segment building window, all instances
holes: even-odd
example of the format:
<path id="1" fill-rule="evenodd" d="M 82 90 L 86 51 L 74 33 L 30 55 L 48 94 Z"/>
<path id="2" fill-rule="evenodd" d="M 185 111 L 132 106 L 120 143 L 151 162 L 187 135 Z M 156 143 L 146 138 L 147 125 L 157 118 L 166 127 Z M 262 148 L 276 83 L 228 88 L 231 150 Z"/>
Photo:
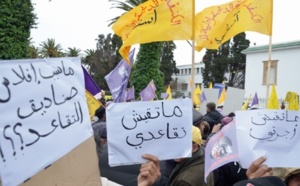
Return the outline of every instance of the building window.
<path id="1" fill-rule="evenodd" d="M 278 60 L 272 60 L 271 63 L 270 67 L 270 71 L 269 76 L 270 76 L 269 80 L 269 84 L 277 84 L 277 68 Z M 267 83 L 267 75 L 268 65 L 268 61 L 263 61 L 263 85 L 266 85 Z"/>
<path id="2" fill-rule="evenodd" d="M 183 75 L 183 69 L 179 70 L 181 71 L 180 74 L 181 75 Z"/>
<path id="3" fill-rule="evenodd" d="M 185 74 L 187 74 L 187 69 L 185 69 Z"/>
<path id="4" fill-rule="evenodd" d="M 188 69 L 189 73 L 190 75 L 191 73 L 191 68 Z"/>
<path id="5" fill-rule="evenodd" d="M 199 74 L 199 68 L 197 68 L 196 71 L 197 74 Z"/>
<path id="6" fill-rule="evenodd" d="M 182 91 L 187 91 L 188 85 L 187 83 L 182 83 L 181 88 L 182 86 Z"/>

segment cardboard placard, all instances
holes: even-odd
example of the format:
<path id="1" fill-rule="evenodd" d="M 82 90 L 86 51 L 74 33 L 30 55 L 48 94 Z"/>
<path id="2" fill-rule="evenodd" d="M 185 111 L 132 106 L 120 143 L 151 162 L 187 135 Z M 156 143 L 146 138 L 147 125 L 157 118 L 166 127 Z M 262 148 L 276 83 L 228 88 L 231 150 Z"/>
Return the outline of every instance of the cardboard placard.
<path id="1" fill-rule="evenodd" d="M 98 166 L 98 161 L 95 142 L 93 137 L 90 138 L 71 151 L 71 152 L 64 156 L 54 163 L 49 167 L 41 171 L 21 185 L 24 186 L 36 186 L 40 185 L 47 186 L 102 186 L 101 181 L 100 174 Z"/>

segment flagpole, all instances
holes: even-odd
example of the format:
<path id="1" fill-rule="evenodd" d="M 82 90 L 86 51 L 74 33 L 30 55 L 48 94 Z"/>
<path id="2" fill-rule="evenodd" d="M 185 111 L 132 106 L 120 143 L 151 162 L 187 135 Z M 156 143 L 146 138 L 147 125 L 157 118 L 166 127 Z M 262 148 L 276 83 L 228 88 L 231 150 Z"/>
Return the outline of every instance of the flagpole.
<path id="1" fill-rule="evenodd" d="M 267 70 L 266 87 L 267 88 L 266 93 L 266 101 L 265 108 L 269 107 L 268 106 L 269 95 L 270 77 L 271 60 L 272 43 L 272 37 L 273 21 L 273 0 L 271 2 L 271 10 L 272 16 L 271 14 L 271 19 L 269 27 L 271 28 L 270 32 L 269 43 L 269 48 L 268 57 L 269 55 Z"/>
<path id="2" fill-rule="evenodd" d="M 270 73 L 271 63 L 271 59 L 272 43 L 272 36 L 270 36 L 269 39 L 269 48 L 268 57 L 269 55 L 268 60 L 267 72 L 266 85 L 266 101 L 265 108 L 267 108 L 269 96 L 269 92 L 270 80 Z"/>
<path id="3" fill-rule="evenodd" d="M 191 99 L 195 98 L 194 97 L 194 82 L 195 66 L 195 48 L 194 50 L 195 46 L 195 0 L 192 0 L 192 61 L 191 74 L 192 78 L 191 95 Z"/>

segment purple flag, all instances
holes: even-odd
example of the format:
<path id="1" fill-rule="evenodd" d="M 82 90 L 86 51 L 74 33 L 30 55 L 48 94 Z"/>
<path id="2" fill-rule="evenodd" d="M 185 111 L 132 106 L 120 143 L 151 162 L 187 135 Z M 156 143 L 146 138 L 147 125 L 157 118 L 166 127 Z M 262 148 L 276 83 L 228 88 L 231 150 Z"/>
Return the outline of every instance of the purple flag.
<path id="1" fill-rule="evenodd" d="M 236 137 L 236 130 L 235 128 L 236 122 L 234 119 L 232 122 L 226 125 L 218 132 L 210 138 L 206 146 L 205 151 L 205 181 L 210 172 L 211 172 L 221 166 L 230 162 L 237 161 L 239 161 L 238 157 L 238 153 Z"/>
<path id="2" fill-rule="evenodd" d="M 258 108 L 259 103 L 258 100 L 257 92 L 255 92 L 255 94 L 253 98 L 252 102 L 250 106 L 250 108 Z"/>
<path id="3" fill-rule="evenodd" d="M 218 96 L 219 98 L 223 90 L 224 87 L 225 89 L 225 84 L 219 83 L 215 83 L 213 88 L 215 89 L 219 89 L 219 93 Z"/>
<path id="4" fill-rule="evenodd" d="M 85 89 L 93 95 L 96 99 L 100 99 L 101 97 L 101 91 L 97 84 L 95 82 L 83 66 L 82 67 L 83 73 L 84 73 Z"/>
<path id="5" fill-rule="evenodd" d="M 200 96 L 200 100 L 201 104 L 205 101 L 207 101 L 204 91 L 203 90 Z"/>
<path id="6" fill-rule="evenodd" d="M 168 93 L 161 93 L 161 99 L 166 99 L 170 96 L 169 95 Z"/>
<path id="7" fill-rule="evenodd" d="M 133 86 L 127 91 L 126 92 L 126 101 L 129 100 L 135 100 L 135 95 L 134 86 Z"/>
<path id="8" fill-rule="evenodd" d="M 153 79 L 147 86 L 146 88 L 142 90 L 139 94 L 141 98 L 142 101 L 148 101 L 152 99 L 156 98 L 156 95 L 153 85 L 155 86 L 153 82 Z"/>
<path id="9" fill-rule="evenodd" d="M 105 79 L 107 83 L 111 93 L 114 100 L 114 102 L 122 102 L 126 101 L 126 97 L 125 93 L 129 78 L 131 71 L 131 66 L 128 65 L 128 64 L 123 58 L 118 64 L 109 74 L 105 76 Z M 134 49 L 130 52 L 129 56 L 130 62 L 131 60 L 131 65 L 133 60 L 135 49 Z"/>

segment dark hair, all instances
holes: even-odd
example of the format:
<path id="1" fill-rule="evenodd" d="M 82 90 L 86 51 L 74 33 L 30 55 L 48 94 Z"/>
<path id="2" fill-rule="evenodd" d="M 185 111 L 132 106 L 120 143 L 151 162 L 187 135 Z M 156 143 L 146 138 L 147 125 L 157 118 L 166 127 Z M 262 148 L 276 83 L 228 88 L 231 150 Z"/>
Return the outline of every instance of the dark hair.
<path id="1" fill-rule="evenodd" d="M 234 114 L 236 113 L 232 112 L 228 114 L 228 117 L 234 117 L 236 115 Z"/>
<path id="2" fill-rule="evenodd" d="M 211 102 L 207 103 L 206 107 L 211 111 L 214 111 L 216 108 L 216 104 L 214 102 Z"/>
<path id="3" fill-rule="evenodd" d="M 105 108 L 101 105 L 95 112 L 95 116 L 96 116 L 100 119 L 102 119 L 105 114 Z"/>

